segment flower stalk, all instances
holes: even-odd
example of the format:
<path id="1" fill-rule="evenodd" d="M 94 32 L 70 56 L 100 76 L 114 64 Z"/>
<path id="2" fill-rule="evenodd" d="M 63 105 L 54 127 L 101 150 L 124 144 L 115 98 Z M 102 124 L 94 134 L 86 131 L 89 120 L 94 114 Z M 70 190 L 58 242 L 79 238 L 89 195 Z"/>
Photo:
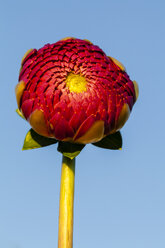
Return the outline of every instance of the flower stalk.
<path id="1" fill-rule="evenodd" d="M 74 198 L 74 187 L 75 167 L 75 158 L 73 159 L 68 158 L 63 155 L 62 167 L 61 174 L 61 181 L 60 196 L 59 217 L 59 223 L 58 244 L 58 248 L 72 248 L 73 246 L 73 218 Z"/>

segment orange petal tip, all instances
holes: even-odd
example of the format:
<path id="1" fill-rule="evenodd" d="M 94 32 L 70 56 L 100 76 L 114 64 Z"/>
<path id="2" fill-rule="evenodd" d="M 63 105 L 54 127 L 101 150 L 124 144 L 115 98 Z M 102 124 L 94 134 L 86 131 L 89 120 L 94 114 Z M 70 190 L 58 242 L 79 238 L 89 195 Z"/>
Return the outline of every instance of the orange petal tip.
<path id="1" fill-rule="evenodd" d="M 102 139 L 104 135 L 104 122 L 101 120 L 99 120 L 95 122 L 84 135 L 76 140 L 75 139 L 75 143 L 85 144 L 89 143 L 93 143 L 98 141 Z"/>
<path id="2" fill-rule="evenodd" d="M 127 103 L 125 103 L 122 108 L 118 119 L 116 125 L 116 131 L 122 128 L 128 119 L 130 114 L 130 109 Z"/>
<path id="3" fill-rule="evenodd" d="M 62 38 L 61 41 L 64 41 L 70 39 L 77 39 L 73 37 L 64 37 L 66 38 Z"/>
<path id="4" fill-rule="evenodd" d="M 18 108 L 20 108 L 20 104 L 22 95 L 25 88 L 25 82 L 23 81 L 21 81 L 16 85 L 15 90 L 16 97 Z"/>
<path id="5" fill-rule="evenodd" d="M 112 57 L 108 57 L 122 70 L 122 71 L 126 71 L 126 69 L 124 65 L 119 61 L 116 59 Z"/>
<path id="6" fill-rule="evenodd" d="M 90 43 L 91 44 L 93 44 L 90 40 L 86 39 L 83 40 L 86 41 Z"/>
<path id="7" fill-rule="evenodd" d="M 21 63 L 22 65 L 24 60 L 27 56 L 27 55 L 34 49 L 29 49 L 24 55 L 21 61 Z"/>
<path id="8" fill-rule="evenodd" d="M 136 81 L 133 81 L 134 88 L 135 92 L 136 100 L 138 99 L 139 93 L 139 89 L 138 85 Z"/>
<path id="9" fill-rule="evenodd" d="M 49 137 L 50 136 L 48 132 L 45 120 L 44 114 L 42 110 L 37 109 L 30 115 L 29 122 L 30 124 L 34 130 L 35 131 L 39 134 L 43 136 Z"/>

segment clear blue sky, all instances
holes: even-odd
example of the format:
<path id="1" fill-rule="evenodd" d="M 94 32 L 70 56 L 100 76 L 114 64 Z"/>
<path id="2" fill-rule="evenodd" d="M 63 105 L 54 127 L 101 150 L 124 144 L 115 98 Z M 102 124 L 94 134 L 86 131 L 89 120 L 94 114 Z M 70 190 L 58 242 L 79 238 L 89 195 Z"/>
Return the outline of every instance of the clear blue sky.
<path id="1" fill-rule="evenodd" d="M 0 59 L 1 83 L 0 100 L 1 112 L 0 187 L 0 248 L 57 248 L 59 192 L 60 186 L 61 154 L 56 151 L 56 145 L 41 149 L 21 152 L 21 149 L 25 134 L 30 128 L 29 124 L 15 114 L 16 104 L 14 89 L 17 82 L 21 59 L 28 48 L 40 48 L 46 43 L 53 43 L 64 37 L 71 36 L 90 40 L 101 47 L 107 54 L 116 58 L 124 64 L 132 80 L 136 80 L 139 84 L 140 92 L 139 98 L 128 121 L 122 130 L 123 140 L 123 151 L 112 151 L 104 150 L 88 145 L 78 157 L 76 163 L 74 238 L 74 247 L 81 248 L 101 247 L 124 248 L 165 248 L 165 169 L 164 142 L 165 106 L 164 102 L 165 82 L 164 76 L 165 68 L 165 4 L 165 0 L 151 1 L 112 0 L 92 1 L 85 0 L 41 1 L 12 1 L 6 0 L 1 3 L 0 18 Z"/>

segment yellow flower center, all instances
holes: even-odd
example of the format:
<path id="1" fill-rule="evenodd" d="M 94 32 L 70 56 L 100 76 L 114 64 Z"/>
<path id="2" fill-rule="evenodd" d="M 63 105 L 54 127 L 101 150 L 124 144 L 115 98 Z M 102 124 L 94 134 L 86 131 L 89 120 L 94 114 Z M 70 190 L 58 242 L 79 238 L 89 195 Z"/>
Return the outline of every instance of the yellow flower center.
<path id="1" fill-rule="evenodd" d="M 88 89 L 86 87 L 87 83 L 86 79 L 83 76 L 77 75 L 73 73 L 69 73 L 66 79 L 66 86 L 69 88 L 70 92 L 74 92 L 79 93 L 84 92 Z"/>

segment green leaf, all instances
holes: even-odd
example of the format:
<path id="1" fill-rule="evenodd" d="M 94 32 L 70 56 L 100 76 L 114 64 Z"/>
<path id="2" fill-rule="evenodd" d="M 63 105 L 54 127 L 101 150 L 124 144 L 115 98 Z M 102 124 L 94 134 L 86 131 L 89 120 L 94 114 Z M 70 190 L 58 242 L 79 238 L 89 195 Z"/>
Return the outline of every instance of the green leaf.
<path id="1" fill-rule="evenodd" d="M 27 150 L 37 148 L 46 147 L 44 146 L 49 146 L 49 145 L 57 143 L 57 140 L 52 138 L 48 138 L 40 135 L 37 133 L 32 129 L 30 129 L 27 134 L 25 138 L 24 143 L 22 150 Z"/>
<path id="2" fill-rule="evenodd" d="M 82 144 L 78 144 L 66 142 L 59 141 L 58 147 L 58 151 L 62 153 L 65 156 L 71 159 L 75 158 L 81 151 L 81 150 L 86 146 Z"/>
<path id="3" fill-rule="evenodd" d="M 16 109 L 16 112 L 21 118 L 25 119 L 23 115 L 19 109 Z"/>
<path id="4" fill-rule="evenodd" d="M 122 137 L 120 132 L 119 131 L 115 133 L 107 136 L 102 139 L 101 141 L 95 143 L 91 143 L 94 145 L 101 148 L 116 150 L 120 149 L 121 151 L 122 145 Z"/>

